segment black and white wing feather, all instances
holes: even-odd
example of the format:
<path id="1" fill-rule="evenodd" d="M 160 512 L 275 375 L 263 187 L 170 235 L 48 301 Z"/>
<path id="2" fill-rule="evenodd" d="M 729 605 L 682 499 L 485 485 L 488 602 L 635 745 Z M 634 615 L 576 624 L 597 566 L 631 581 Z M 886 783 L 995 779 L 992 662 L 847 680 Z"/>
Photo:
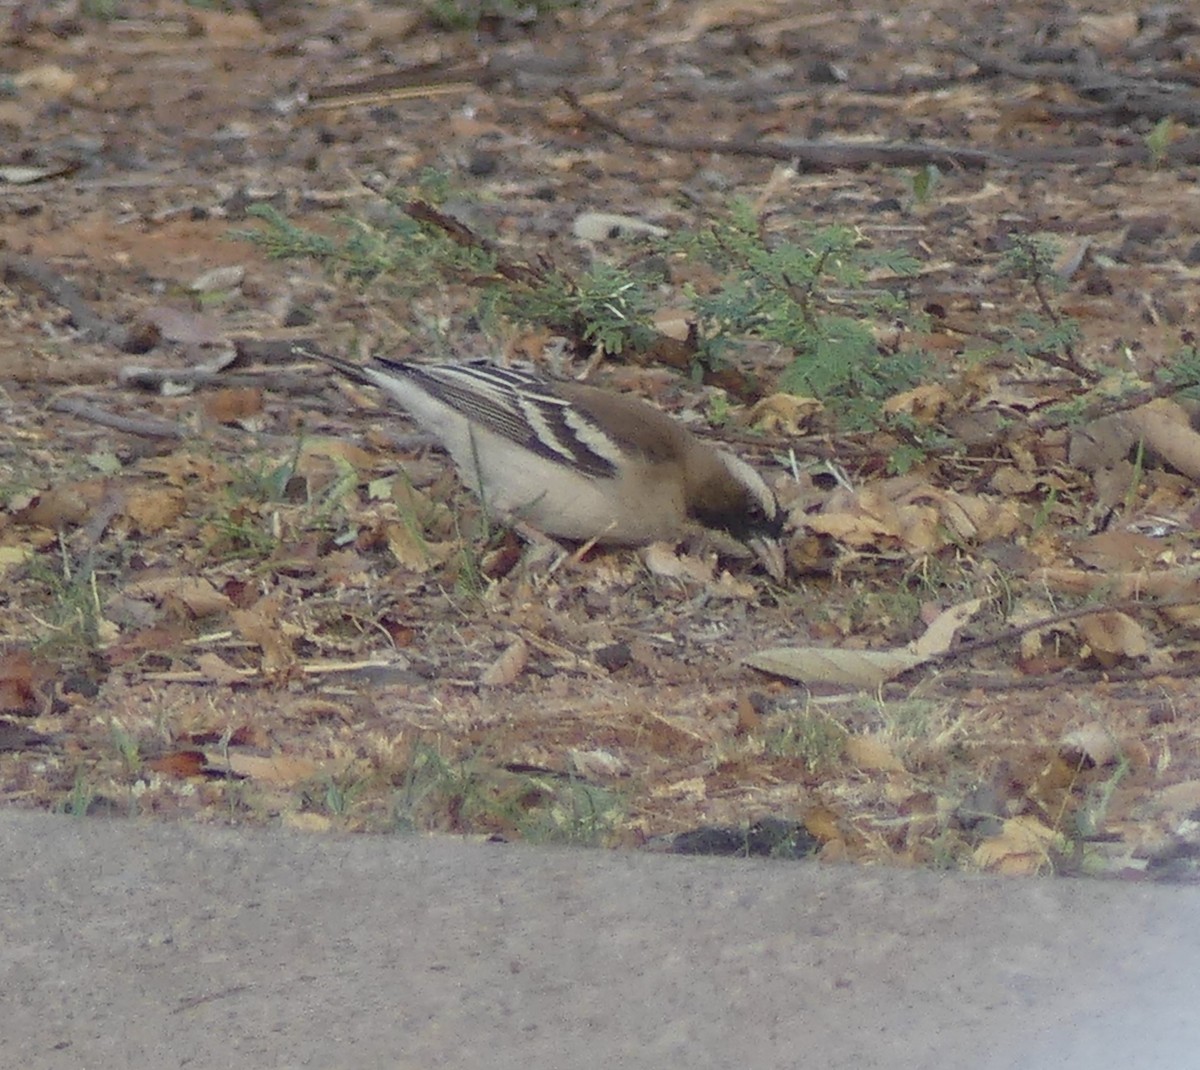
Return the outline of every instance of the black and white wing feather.
<path id="1" fill-rule="evenodd" d="M 547 460 L 567 466 L 584 475 L 599 478 L 615 477 L 622 451 L 605 432 L 565 398 L 555 393 L 551 382 L 511 369 L 499 367 L 485 360 L 449 365 L 416 365 L 376 357 L 376 366 L 409 382 L 474 423 Z"/>

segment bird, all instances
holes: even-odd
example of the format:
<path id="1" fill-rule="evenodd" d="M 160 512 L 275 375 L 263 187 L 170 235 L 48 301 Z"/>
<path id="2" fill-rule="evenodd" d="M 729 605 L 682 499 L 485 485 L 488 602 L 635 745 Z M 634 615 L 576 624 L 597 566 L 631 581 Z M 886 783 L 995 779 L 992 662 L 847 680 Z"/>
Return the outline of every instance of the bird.
<path id="1" fill-rule="evenodd" d="M 759 551 L 779 537 L 784 519 L 775 495 L 755 469 L 732 453 L 705 442 L 645 400 L 595 386 L 551 378 L 481 360 L 452 363 L 413 363 L 378 356 L 365 366 L 331 354 L 305 349 L 303 355 L 317 357 L 354 382 L 377 387 L 441 442 L 457 466 L 461 478 L 489 510 L 560 539 L 629 547 L 680 539 L 697 525 L 726 532 Z"/>

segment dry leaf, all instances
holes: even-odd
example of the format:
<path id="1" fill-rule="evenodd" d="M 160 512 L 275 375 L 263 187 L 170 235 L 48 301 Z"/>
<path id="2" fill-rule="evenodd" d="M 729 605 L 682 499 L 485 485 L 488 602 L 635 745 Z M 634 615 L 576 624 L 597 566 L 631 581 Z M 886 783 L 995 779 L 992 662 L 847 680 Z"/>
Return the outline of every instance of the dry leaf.
<path id="1" fill-rule="evenodd" d="M 1151 564 L 1164 548 L 1163 542 L 1137 532 L 1127 531 L 1107 531 L 1077 540 L 1070 547 L 1072 553 L 1080 561 L 1090 567 L 1107 571 Z"/>
<path id="2" fill-rule="evenodd" d="M 112 485 L 107 479 L 94 479 L 60 484 L 37 495 L 30 504 L 16 513 L 15 523 L 36 525 L 54 530 L 64 526 L 73 526 L 85 523 L 102 504 Z"/>
<path id="3" fill-rule="evenodd" d="M 1068 448 L 1068 462 L 1074 467 L 1090 473 L 1113 467 L 1124 461 L 1136 444 L 1137 436 L 1126 419 L 1126 413 L 1102 417 L 1072 432 Z"/>
<path id="4" fill-rule="evenodd" d="M 715 27 L 730 25 L 752 26 L 774 15 L 781 10 L 786 10 L 783 0 L 712 0 L 694 9 L 685 28 L 681 30 L 657 35 L 653 39 L 653 43 L 659 46 L 678 45 L 693 42 Z"/>
<path id="5" fill-rule="evenodd" d="M 128 490 L 123 499 L 121 511 L 132 523 L 135 531 L 142 534 L 152 534 L 166 529 L 186 512 L 187 500 L 183 492 L 175 488 L 134 487 Z"/>
<path id="6" fill-rule="evenodd" d="M 9 571 L 25 565 L 35 557 L 35 547 L 30 543 L 23 543 L 19 545 L 0 545 L 0 579 Z"/>
<path id="7" fill-rule="evenodd" d="M 46 96 L 66 97 L 81 83 L 79 76 L 56 64 L 42 64 L 28 67 L 9 76 L 9 80 L 15 87 Z"/>
<path id="8" fill-rule="evenodd" d="M 1139 19 L 1136 10 L 1132 9 L 1115 14 L 1099 14 L 1092 12 L 1080 12 L 1077 29 L 1082 40 L 1104 54 L 1117 54 L 1126 51 L 1130 43 L 1137 35 L 1139 27 Z"/>
<path id="9" fill-rule="evenodd" d="M 681 780 L 652 786 L 650 791 L 651 797 L 662 798 L 669 798 L 677 801 L 686 800 L 694 802 L 704 801 L 707 797 L 707 783 L 704 777 L 692 777 Z"/>
<path id="10" fill-rule="evenodd" d="M 1193 480 L 1200 480 L 1200 434 L 1192 430 L 1187 412 L 1179 403 L 1169 399 L 1159 398 L 1126 414 L 1129 426 L 1137 438 L 1141 438 L 1147 447 L 1177 470 Z"/>
<path id="11" fill-rule="evenodd" d="M 900 540 L 899 522 L 893 516 L 886 521 L 864 513 L 845 511 L 805 516 L 802 522 L 804 527 L 815 534 L 826 535 L 853 548 L 866 548 Z"/>
<path id="12" fill-rule="evenodd" d="M 1151 454 L 1161 458 L 1191 479 L 1200 479 L 1200 434 L 1192 430 L 1186 410 L 1179 403 L 1169 399 L 1157 399 L 1134 410 L 1100 418 L 1073 433 L 1069 443 L 1068 460 L 1074 466 L 1090 471 L 1117 466 L 1142 441 Z"/>
<path id="13" fill-rule="evenodd" d="M 376 456 L 355 443 L 348 440 L 332 438 L 322 438 L 305 442 L 297 463 L 298 474 L 307 475 L 310 470 L 305 467 L 306 463 L 311 465 L 314 459 L 344 460 L 357 471 L 369 470 L 377 461 Z"/>
<path id="14" fill-rule="evenodd" d="M 947 545 L 950 532 L 960 541 L 977 542 L 1009 537 L 1021 528 L 1020 510 L 1016 502 L 946 491 L 913 477 L 901 477 L 865 487 L 857 491 L 840 491 L 830 495 L 821 513 L 803 517 L 803 525 L 813 532 L 827 535 L 855 548 L 878 547 L 897 542 L 914 555 L 934 553 Z"/>
<path id="15" fill-rule="evenodd" d="M 1030 577 L 1032 584 L 1043 584 L 1050 590 L 1080 595 L 1102 592 L 1109 598 L 1122 600 L 1136 597 L 1177 600 L 1194 599 L 1200 595 L 1200 576 L 1195 568 L 1178 568 L 1168 572 L 1100 572 L 1062 568 L 1044 568 L 1035 570 Z"/>
<path id="16" fill-rule="evenodd" d="M 757 600 L 758 592 L 753 582 L 749 580 L 736 577 L 728 571 L 722 571 L 716 582 L 709 585 L 708 592 L 713 596 L 730 600 L 747 601 Z M 769 570 L 774 578 L 782 583 L 783 575 L 776 575 L 775 571 Z"/>
<path id="17" fill-rule="evenodd" d="M 127 584 L 124 593 L 136 598 L 153 599 L 158 601 L 178 618 L 194 619 L 231 610 L 233 605 L 229 598 L 214 587 L 208 580 L 198 577 L 176 576 L 165 576 L 140 580 Z"/>
<path id="18" fill-rule="evenodd" d="M 744 660 L 746 664 L 763 672 L 808 684 L 833 684 L 850 687 L 875 687 L 948 650 L 957 631 L 983 607 L 983 599 L 971 599 L 940 613 L 916 642 L 890 650 L 841 650 L 824 647 L 778 647 L 752 654 Z"/>
<path id="19" fill-rule="evenodd" d="M 849 761 L 862 770 L 888 772 L 903 772 L 905 768 L 903 764 L 887 744 L 876 736 L 870 735 L 851 735 L 846 739 L 844 750 Z"/>
<path id="20" fill-rule="evenodd" d="M 529 655 L 528 646 L 524 639 L 517 637 L 493 663 L 481 675 L 480 682 L 483 686 L 494 687 L 510 685 L 520 676 L 527 664 Z"/>
<path id="21" fill-rule="evenodd" d="M 747 695 L 740 694 L 736 702 L 736 719 L 735 735 L 745 735 L 755 731 L 762 726 L 763 718 Z"/>
<path id="22" fill-rule="evenodd" d="M 27 185 L 32 184 L 72 173 L 76 168 L 76 164 L 61 164 L 52 166 L 32 166 L 10 165 L 0 166 L 0 183 L 12 185 Z"/>
<path id="23" fill-rule="evenodd" d="M 949 649 L 958 630 L 979 612 L 985 602 L 981 599 L 973 599 L 948 608 L 940 613 L 930 624 L 925 633 L 910 646 L 912 652 L 923 660 L 944 653 Z"/>
<path id="24" fill-rule="evenodd" d="M 232 623 L 246 640 L 259 646 L 262 651 L 261 668 L 267 672 L 277 672 L 295 663 L 296 659 L 291 638 L 298 630 L 295 625 L 287 626 L 280 619 L 279 596 L 273 595 L 262 599 L 249 609 L 236 609 L 231 614 Z"/>
<path id="25" fill-rule="evenodd" d="M 612 213 L 586 212 L 577 216 L 572 225 L 573 235 L 579 239 L 592 242 L 649 235 L 661 238 L 667 237 L 670 232 L 665 228 L 650 223 L 637 217 Z"/>
<path id="26" fill-rule="evenodd" d="M 207 751 L 205 755 L 210 770 L 248 778 L 278 786 L 292 786 L 314 778 L 321 770 L 321 766 L 309 759 L 283 755 L 261 756 L 231 750 L 227 752 Z"/>
<path id="27" fill-rule="evenodd" d="M 225 265 L 206 270 L 188 283 L 187 288 L 194 293 L 209 294 L 235 289 L 241 285 L 245 278 L 245 267 L 241 265 Z"/>
<path id="28" fill-rule="evenodd" d="M 267 39 L 262 20 L 248 12 L 230 12 L 189 6 L 186 10 L 190 23 L 201 30 L 207 39 L 207 46 L 226 48 L 257 49 L 263 46 Z"/>
<path id="29" fill-rule="evenodd" d="M 304 832 L 328 832 L 333 826 L 332 819 L 326 815 L 310 811 L 296 811 L 288 810 L 281 815 L 281 825 L 286 828 Z"/>
<path id="30" fill-rule="evenodd" d="M 1094 241 L 1091 236 L 1083 236 L 1074 238 L 1066 244 L 1055 258 L 1052 269 L 1056 275 L 1063 279 L 1071 279 L 1083 264 Z"/>
<path id="31" fill-rule="evenodd" d="M 168 776 L 183 778 L 203 776 L 206 760 L 204 753 L 199 750 L 180 750 L 163 755 L 159 757 L 145 760 L 144 766 L 150 770 Z"/>
<path id="32" fill-rule="evenodd" d="M 705 559 L 685 554 L 677 554 L 671 544 L 656 541 L 643 549 L 641 557 L 650 573 L 659 578 L 708 585 L 715 580 L 715 558 Z"/>
<path id="33" fill-rule="evenodd" d="M 884 651 L 855 651 L 813 647 L 768 649 L 745 657 L 744 663 L 762 671 L 808 684 L 832 684 L 844 687 L 875 688 L 884 682 L 922 663 L 925 659 L 903 649 Z"/>
<path id="34" fill-rule="evenodd" d="M 887 650 L 861 651 L 815 647 L 773 648 L 753 654 L 744 659 L 744 663 L 765 672 L 810 684 L 831 684 L 848 687 L 873 688 L 917 666 L 948 649 L 958 629 L 977 613 L 983 602 L 977 599 L 944 610 L 931 624 L 921 639 L 905 647 Z"/>
<path id="35" fill-rule="evenodd" d="M 17 649 L 0 657 L 0 711 L 29 715 L 36 714 L 39 705 L 33 657 L 27 649 Z"/>
<path id="36" fill-rule="evenodd" d="M 607 750 L 581 750 L 572 748 L 567 751 L 567 755 L 576 773 L 591 780 L 612 779 L 628 775 L 630 770 L 628 765 L 623 759 Z"/>
<path id="37" fill-rule="evenodd" d="M 1145 632 L 1137 622 L 1124 613 L 1108 612 L 1085 616 L 1076 623 L 1082 637 L 1101 666 L 1108 668 L 1123 660 L 1144 657 L 1151 653 L 1151 644 Z"/>
<path id="38" fill-rule="evenodd" d="M 824 411 L 824 406 L 818 399 L 785 393 L 776 393 L 763 398 L 752 407 L 748 415 L 749 425 L 768 434 L 800 435 L 805 432 L 818 415 Z"/>
<path id="39" fill-rule="evenodd" d="M 254 387 L 242 388 L 228 388 L 204 395 L 203 401 L 204 412 L 211 419 L 219 423 L 232 424 L 262 412 L 264 395 L 262 389 Z"/>
<path id="40" fill-rule="evenodd" d="M 141 311 L 138 318 L 140 322 L 157 328 L 162 339 L 187 345 L 209 346 L 227 343 L 228 333 L 221 321 L 215 317 L 167 306 L 154 306 Z"/>
<path id="41" fill-rule="evenodd" d="M 693 313 L 687 308 L 662 308 L 655 311 L 651 318 L 652 322 L 657 330 L 666 337 L 682 342 L 686 341 L 690 337 L 693 326 Z"/>
<path id="42" fill-rule="evenodd" d="M 149 458 L 141 462 L 138 467 L 140 471 L 161 476 L 170 484 L 183 489 L 190 494 L 202 494 L 228 484 L 231 476 L 224 467 L 212 459 L 181 451 L 164 456 Z"/>
<path id="43" fill-rule="evenodd" d="M 1051 864 L 1050 851 L 1059 845 L 1062 837 L 1033 817 L 1023 816 L 1006 820 L 999 835 L 983 840 L 974 853 L 974 862 L 982 868 L 1008 875 L 1034 875 Z"/>
<path id="44" fill-rule="evenodd" d="M 1027 494 L 1033 491 L 1039 486 L 1040 480 L 1036 473 L 1023 471 L 1015 467 L 1002 467 L 996 471 L 989 483 L 990 487 L 999 494 L 1007 496 L 1013 496 Z"/>
<path id="45" fill-rule="evenodd" d="M 883 412 L 890 414 L 906 414 L 912 417 L 916 422 L 928 425 L 939 419 L 953 401 L 953 395 L 941 384 L 926 384 L 893 396 L 887 400 L 883 406 Z"/>
<path id="46" fill-rule="evenodd" d="M 409 523 L 388 523 L 384 530 L 389 551 L 401 567 L 418 574 L 427 572 L 435 563 L 429 551 L 429 544 L 422 534 Z"/>
<path id="47" fill-rule="evenodd" d="M 823 843 L 828 843 L 841 840 L 841 828 L 839 818 L 835 812 L 824 806 L 818 805 L 809 809 L 804 815 L 803 824 L 806 831 L 815 838 Z"/>
<path id="48" fill-rule="evenodd" d="M 215 653 L 207 652 L 198 656 L 196 660 L 198 670 L 206 676 L 209 681 L 222 684 L 229 684 L 246 681 L 247 677 L 253 675 L 251 671 L 235 668 Z"/>

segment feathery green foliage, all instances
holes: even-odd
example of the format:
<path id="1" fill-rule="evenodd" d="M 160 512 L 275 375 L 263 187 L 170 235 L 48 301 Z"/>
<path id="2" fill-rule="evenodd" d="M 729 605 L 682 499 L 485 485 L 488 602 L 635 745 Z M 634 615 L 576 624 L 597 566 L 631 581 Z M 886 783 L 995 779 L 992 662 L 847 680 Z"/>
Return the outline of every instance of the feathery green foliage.
<path id="1" fill-rule="evenodd" d="M 768 234 L 750 202 L 737 201 L 727 215 L 666 239 L 656 239 L 662 260 L 682 267 L 692 260 L 716 271 L 721 281 L 707 290 L 685 285 L 682 295 L 695 321 L 696 369 L 721 367 L 749 342 L 774 343 L 791 359 L 777 388 L 819 398 L 848 428 L 872 427 L 882 422 L 881 401 L 923 380 L 928 359 L 919 351 L 881 342 L 876 333 L 885 324 L 900 337 L 909 315 L 899 283 L 916 272 L 916 260 L 902 251 L 876 248 L 851 226 L 802 227 L 790 234 Z M 278 257 L 301 256 L 323 261 L 335 274 L 362 284 L 383 282 L 395 292 L 416 295 L 452 281 L 474 287 L 480 295 L 476 315 L 485 325 L 502 319 L 549 329 L 612 353 L 647 351 L 661 339 L 651 320 L 661 298 L 662 271 L 639 270 L 599 259 L 575 276 L 545 265 L 505 272 L 491 243 L 464 244 L 396 209 L 394 218 L 344 221 L 341 240 L 310 234 L 267 206 L 255 209 L 263 229 L 242 234 Z M 424 176 L 421 192 L 447 190 Z"/>
<path id="2" fill-rule="evenodd" d="M 918 263 L 905 252 L 873 249 L 852 227 L 840 226 L 810 228 L 791 238 L 767 238 L 751 204 L 736 201 L 727 218 L 715 221 L 706 228 L 671 239 L 670 246 L 676 254 L 700 259 L 725 276 L 722 286 L 711 294 L 687 293 L 698 318 L 702 361 L 717 366 L 743 339 L 752 338 L 777 343 L 793 356 L 778 385 L 781 390 L 818 397 L 850 426 L 866 426 L 879 420 L 878 406 L 886 397 L 920 381 L 927 365 L 924 355 L 916 351 L 883 352 L 873 334 L 873 325 L 905 319 L 904 301 L 893 291 L 869 281 L 884 273 L 901 279 L 916 273 Z"/>

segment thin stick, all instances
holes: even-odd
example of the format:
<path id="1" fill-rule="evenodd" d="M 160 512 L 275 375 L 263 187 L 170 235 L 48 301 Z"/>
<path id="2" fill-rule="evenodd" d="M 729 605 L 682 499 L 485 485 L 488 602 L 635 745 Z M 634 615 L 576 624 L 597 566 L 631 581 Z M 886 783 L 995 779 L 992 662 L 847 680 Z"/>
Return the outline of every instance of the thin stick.
<path id="1" fill-rule="evenodd" d="M 777 159 L 805 171 L 828 171 L 840 168 L 863 168 L 877 164 L 898 167 L 908 167 L 929 164 L 951 165 L 970 170 L 1011 163 L 1008 157 L 999 153 L 976 149 L 923 143 L 897 143 L 819 142 L 807 140 L 791 140 L 786 142 L 754 141 L 697 137 L 662 137 L 645 134 L 629 129 L 583 104 L 571 89 L 562 89 L 559 95 L 591 124 L 632 144 L 678 152 L 723 154 Z"/>
<path id="2" fill-rule="evenodd" d="M 144 336 L 142 332 L 134 332 L 106 320 L 94 312 L 76 285 L 44 263 L 33 258 L 9 252 L 0 255 L 0 276 L 7 281 L 20 280 L 34 284 L 68 312 L 74 325 L 85 335 L 94 340 L 106 343 L 125 352 L 144 350 Z"/>
<path id="3" fill-rule="evenodd" d="M 70 414 L 121 432 L 153 438 L 165 438 L 181 440 L 186 437 L 184 430 L 178 425 L 148 418 L 125 417 L 81 400 L 69 397 L 61 397 L 53 400 L 50 405 L 53 410 Z"/>

